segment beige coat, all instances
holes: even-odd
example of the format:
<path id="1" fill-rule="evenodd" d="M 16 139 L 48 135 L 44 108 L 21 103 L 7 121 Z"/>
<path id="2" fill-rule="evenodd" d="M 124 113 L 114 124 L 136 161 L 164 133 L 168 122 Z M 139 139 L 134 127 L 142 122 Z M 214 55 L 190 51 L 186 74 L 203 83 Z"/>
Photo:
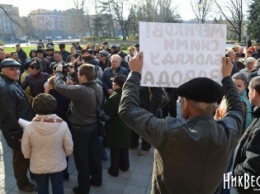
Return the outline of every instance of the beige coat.
<path id="1" fill-rule="evenodd" d="M 73 150 L 73 143 L 71 134 L 66 122 L 61 119 L 55 114 L 51 114 L 49 115 L 37 115 L 33 120 L 24 130 L 22 141 L 22 151 L 25 158 L 30 158 L 30 169 L 33 173 L 40 174 L 44 174 L 51 173 L 60 172 L 66 168 L 67 164 L 66 160 L 66 156 L 70 155 Z"/>

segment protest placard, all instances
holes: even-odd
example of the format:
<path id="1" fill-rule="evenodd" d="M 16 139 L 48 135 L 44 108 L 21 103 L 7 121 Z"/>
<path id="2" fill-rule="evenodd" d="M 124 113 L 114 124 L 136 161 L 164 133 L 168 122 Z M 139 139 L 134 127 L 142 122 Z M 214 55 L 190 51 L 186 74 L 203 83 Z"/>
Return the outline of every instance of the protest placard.
<path id="1" fill-rule="evenodd" d="M 140 51 L 144 51 L 144 64 L 142 72 L 142 77 L 141 86 L 168 87 L 177 87 L 195 77 L 208 77 L 220 83 L 222 78 L 221 69 L 221 58 L 225 55 L 226 39 L 226 25 L 222 24 L 197 24 L 175 23 L 165 23 L 139 22 L 140 46 Z"/>

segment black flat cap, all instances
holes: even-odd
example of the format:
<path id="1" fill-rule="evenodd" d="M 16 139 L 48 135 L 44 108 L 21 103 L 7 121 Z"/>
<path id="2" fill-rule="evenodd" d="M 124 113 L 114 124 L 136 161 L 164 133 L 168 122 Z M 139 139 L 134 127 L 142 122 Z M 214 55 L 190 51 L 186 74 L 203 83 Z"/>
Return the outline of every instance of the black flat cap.
<path id="1" fill-rule="evenodd" d="M 37 53 L 43 53 L 45 52 L 41 49 L 37 49 L 36 52 Z"/>
<path id="2" fill-rule="evenodd" d="M 108 42 L 103 42 L 103 45 L 108 45 Z"/>
<path id="3" fill-rule="evenodd" d="M 33 62 L 37 59 L 35 58 L 31 58 L 33 59 L 27 59 L 24 64 L 24 68 L 27 69 L 28 69 L 28 68 L 32 62 Z"/>
<path id="4" fill-rule="evenodd" d="M 92 55 L 94 54 L 94 49 L 88 49 L 87 52 Z"/>
<path id="5" fill-rule="evenodd" d="M 222 87 L 216 82 L 208 78 L 202 77 L 198 77 L 200 78 L 195 78 L 185 83 L 178 87 L 178 95 L 182 97 L 184 97 L 191 100 L 199 102 L 212 103 L 219 101 L 221 98 L 223 93 L 222 91 Z"/>
<path id="6" fill-rule="evenodd" d="M 19 67 L 22 65 L 20 63 L 13 59 L 7 58 L 9 59 L 5 59 L 1 62 L 0 67 L 0 68 L 11 67 Z"/>
<path id="7" fill-rule="evenodd" d="M 115 45 L 112 45 L 111 47 L 112 49 L 116 49 L 119 48 Z"/>

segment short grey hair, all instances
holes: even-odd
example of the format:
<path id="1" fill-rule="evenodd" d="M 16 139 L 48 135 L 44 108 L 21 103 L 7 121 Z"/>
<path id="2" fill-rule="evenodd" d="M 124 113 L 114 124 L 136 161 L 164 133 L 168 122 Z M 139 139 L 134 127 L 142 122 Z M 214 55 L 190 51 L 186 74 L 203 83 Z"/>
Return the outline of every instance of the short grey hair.
<path id="1" fill-rule="evenodd" d="M 122 61 L 122 59 L 120 55 L 116 54 L 115 54 L 110 57 L 111 62 L 113 58 L 118 58 L 121 63 Z"/>
<path id="2" fill-rule="evenodd" d="M 248 63 L 253 63 L 251 62 L 256 63 L 256 59 L 253 57 L 248 57 L 245 62 L 247 66 Z"/>
<path id="3" fill-rule="evenodd" d="M 249 86 L 251 89 L 255 89 L 259 95 L 260 93 L 260 76 L 255 76 L 257 77 L 252 78 L 249 84 Z"/>
<path id="4" fill-rule="evenodd" d="M 194 101 L 189 99 L 190 104 L 192 107 L 200 112 L 202 112 L 204 114 L 208 114 L 213 115 L 215 112 L 218 106 L 217 102 L 213 103 L 209 103 L 201 102 Z"/>
<path id="5" fill-rule="evenodd" d="M 238 80 L 242 80 L 246 85 L 248 83 L 248 79 L 245 74 L 241 72 L 236 72 L 238 73 L 233 74 L 232 79 Z"/>

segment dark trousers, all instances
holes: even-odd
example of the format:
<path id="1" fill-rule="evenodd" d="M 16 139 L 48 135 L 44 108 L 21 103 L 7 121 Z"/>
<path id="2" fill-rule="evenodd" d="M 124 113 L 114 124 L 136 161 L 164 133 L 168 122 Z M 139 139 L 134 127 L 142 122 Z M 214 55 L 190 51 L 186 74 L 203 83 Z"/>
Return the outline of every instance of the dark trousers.
<path id="1" fill-rule="evenodd" d="M 36 184 L 37 182 L 37 188 L 38 194 L 49 194 L 49 178 L 50 178 L 52 186 L 52 193 L 55 194 L 62 194 L 64 193 L 63 180 L 63 171 L 61 172 L 54 173 L 48 174 L 35 174 Z"/>
<path id="2" fill-rule="evenodd" d="M 123 170 L 121 171 L 126 171 L 128 170 L 130 165 L 129 164 L 129 154 L 128 149 L 110 149 L 110 158 L 111 162 L 110 171 L 114 174 L 119 174 L 119 169 Z"/>
<path id="3" fill-rule="evenodd" d="M 76 127 L 72 125 L 72 136 L 74 143 L 74 150 L 73 154 L 74 154 L 75 165 L 78 172 L 78 191 L 83 194 L 88 193 L 89 193 L 90 187 L 90 181 L 99 184 L 98 183 L 102 184 L 102 169 L 99 151 L 98 136 L 98 131 L 95 123 L 93 128 L 93 126 L 78 126 Z M 91 176 L 91 180 L 90 180 L 90 176 Z"/>
<path id="4" fill-rule="evenodd" d="M 132 130 L 131 133 L 131 148 L 135 148 L 138 147 L 139 137 L 139 135 L 135 132 Z M 151 144 L 150 144 L 142 138 L 141 147 L 142 150 L 147 151 L 151 148 Z"/>
<path id="5" fill-rule="evenodd" d="M 29 160 L 24 158 L 24 157 L 21 150 L 17 149 L 13 149 L 13 165 L 14 175 L 16 179 L 18 188 L 19 187 L 22 187 L 29 183 L 29 180 L 27 176 L 27 171 L 29 167 Z"/>
<path id="6" fill-rule="evenodd" d="M 67 165 L 65 169 L 63 170 L 64 178 L 67 177 L 65 178 L 69 177 L 68 167 L 69 163 L 69 157 L 66 157 Z"/>
<path id="7" fill-rule="evenodd" d="M 168 93 L 170 100 L 170 101 L 167 106 L 165 106 L 162 110 L 163 118 L 167 117 L 169 113 L 171 117 L 176 117 L 177 115 L 177 98 L 178 100 L 177 88 L 166 88 L 166 90 Z"/>

